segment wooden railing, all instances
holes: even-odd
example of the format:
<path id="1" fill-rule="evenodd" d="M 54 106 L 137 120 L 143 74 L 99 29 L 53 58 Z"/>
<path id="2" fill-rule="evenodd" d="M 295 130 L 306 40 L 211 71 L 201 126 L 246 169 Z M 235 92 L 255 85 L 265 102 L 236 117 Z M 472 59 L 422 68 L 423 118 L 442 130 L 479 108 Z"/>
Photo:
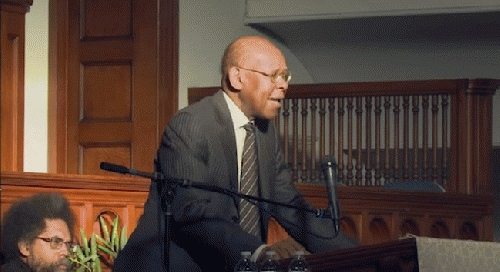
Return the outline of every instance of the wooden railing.
<path id="1" fill-rule="evenodd" d="M 276 123 L 284 144 L 285 159 L 289 162 L 296 182 L 308 184 L 323 184 L 320 163 L 325 157 L 334 159 L 338 165 L 338 180 L 348 186 L 384 186 L 393 181 L 406 182 L 426 182 L 446 191 L 467 194 L 491 193 L 491 133 L 492 97 L 500 84 L 500 80 L 486 79 L 454 79 L 450 80 L 434 80 L 301 85 L 290 85 Z M 190 88 L 188 92 L 189 104 L 218 91 L 216 87 L 203 88 Z"/>

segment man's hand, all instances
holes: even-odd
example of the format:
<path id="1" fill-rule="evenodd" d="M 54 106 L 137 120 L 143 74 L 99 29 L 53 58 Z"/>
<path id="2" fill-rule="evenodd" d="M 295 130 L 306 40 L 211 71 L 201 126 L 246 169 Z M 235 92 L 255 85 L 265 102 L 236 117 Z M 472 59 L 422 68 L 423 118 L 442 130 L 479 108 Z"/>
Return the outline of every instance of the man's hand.
<path id="1" fill-rule="evenodd" d="M 296 251 L 304 251 L 305 255 L 310 255 L 303 246 L 298 243 L 291 237 L 288 237 L 274 244 L 263 249 L 259 255 L 257 259 L 258 264 L 262 263 L 266 257 L 266 252 L 271 251 L 275 251 L 277 260 L 285 259 L 293 257 Z"/>

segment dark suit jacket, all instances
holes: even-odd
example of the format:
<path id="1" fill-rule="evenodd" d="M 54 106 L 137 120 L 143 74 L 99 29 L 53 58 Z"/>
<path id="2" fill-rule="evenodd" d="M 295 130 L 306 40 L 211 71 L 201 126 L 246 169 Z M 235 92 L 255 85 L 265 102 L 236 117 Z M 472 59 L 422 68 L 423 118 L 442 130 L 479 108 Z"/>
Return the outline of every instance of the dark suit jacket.
<path id="1" fill-rule="evenodd" d="M 276 207 L 263 203 L 259 204 L 262 221 L 261 240 L 243 231 L 239 226 L 238 199 L 217 193 L 190 188 L 178 187 L 173 200 L 174 221 L 173 232 L 174 242 L 187 251 L 196 263 L 205 271 L 231 271 L 240 257 L 240 251 L 254 251 L 267 240 L 267 234 L 269 211 L 273 212 L 273 217 L 283 226 L 290 235 L 312 253 L 354 246 L 354 243 L 342 234 L 333 239 L 333 225 L 330 220 L 317 218 L 313 215 L 286 208 Z M 180 111 L 173 117 L 165 130 L 157 156 L 157 168 L 167 176 L 173 179 L 184 179 L 218 186 L 236 191 L 238 187 L 238 174 L 236 146 L 234 130 L 228 107 L 221 90 L 213 96 L 208 97 Z M 292 183 L 291 172 L 284 161 L 281 145 L 275 132 L 274 123 L 264 120 L 256 120 L 256 135 L 259 169 L 260 195 L 264 198 L 296 205 L 308 206 Z"/>
<path id="2" fill-rule="evenodd" d="M 5 264 L 1 266 L 1 267 L 0 271 L 7 272 L 33 272 L 33 270 L 25 263 L 19 258 L 17 258 L 12 260 L 11 260 Z"/>

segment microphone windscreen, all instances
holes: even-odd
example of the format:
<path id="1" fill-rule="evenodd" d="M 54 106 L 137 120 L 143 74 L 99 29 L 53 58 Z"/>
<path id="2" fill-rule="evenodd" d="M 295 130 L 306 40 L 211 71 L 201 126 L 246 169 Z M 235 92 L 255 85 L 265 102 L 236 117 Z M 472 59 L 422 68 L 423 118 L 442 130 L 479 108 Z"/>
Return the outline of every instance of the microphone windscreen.
<path id="1" fill-rule="evenodd" d="M 323 171 L 327 170 L 329 168 L 327 167 L 332 167 L 333 171 L 336 171 L 337 167 L 337 163 L 336 165 L 334 156 L 326 156 L 322 159 L 321 163 L 321 167 Z"/>
<path id="2" fill-rule="evenodd" d="M 125 174 L 129 173 L 129 169 L 127 167 L 119 165 L 117 165 L 105 162 L 101 162 L 100 165 L 100 169 L 113 172 L 121 173 Z"/>

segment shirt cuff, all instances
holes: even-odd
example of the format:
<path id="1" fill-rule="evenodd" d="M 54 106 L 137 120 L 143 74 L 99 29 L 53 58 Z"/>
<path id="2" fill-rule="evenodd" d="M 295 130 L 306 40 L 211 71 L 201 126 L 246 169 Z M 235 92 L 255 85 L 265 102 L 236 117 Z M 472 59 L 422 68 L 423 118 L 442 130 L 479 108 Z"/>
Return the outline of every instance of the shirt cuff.
<path id="1" fill-rule="evenodd" d="M 263 249 L 267 247 L 267 245 L 266 244 L 262 244 L 262 245 L 258 247 L 252 255 L 250 259 L 252 262 L 256 262 L 259 256 Z"/>

